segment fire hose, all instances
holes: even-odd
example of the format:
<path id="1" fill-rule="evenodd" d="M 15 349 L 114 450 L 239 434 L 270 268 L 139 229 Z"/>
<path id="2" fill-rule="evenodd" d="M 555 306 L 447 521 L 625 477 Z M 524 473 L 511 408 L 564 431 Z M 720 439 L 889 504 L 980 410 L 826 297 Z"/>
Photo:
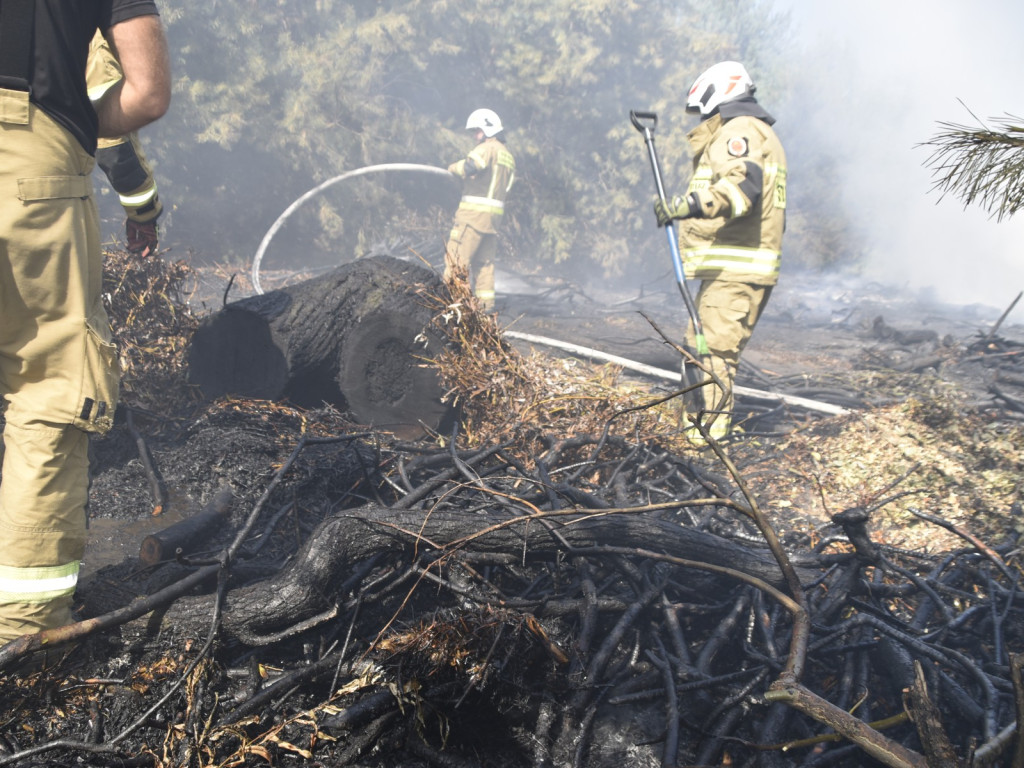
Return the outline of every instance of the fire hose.
<path id="1" fill-rule="evenodd" d="M 333 177 L 304 193 L 286 208 L 265 234 L 254 257 L 251 269 L 251 281 L 256 294 L 264 294 L 259 277 L 259 270 L 264 255 L 272 239 L 291 215 L 307 201 L 335 184 L 349 179 L 381 172 L 417 172 L 434 174 L 443 176 L 450 180 L 454 180 L 455 176 L 445 169 L 421 164 L 400 163 L 389 163 L 362 167 Z"/>
<path id="2" fill-rule="evenodd" d="M 506 330 L 502 334 L 509 338 L 559 349 L 580 356 L 603 362 L 610 363 L 641 374 L 674 382 L 679 382 L 679 373 L 658 368 L 593 349 L 546 337 Z M 797 396 L 760 390 L 734 385 L 734 394 L 783 403 L 830 415 L 843 415 L 849 413 L 848 409 L 840 406 Z"/>

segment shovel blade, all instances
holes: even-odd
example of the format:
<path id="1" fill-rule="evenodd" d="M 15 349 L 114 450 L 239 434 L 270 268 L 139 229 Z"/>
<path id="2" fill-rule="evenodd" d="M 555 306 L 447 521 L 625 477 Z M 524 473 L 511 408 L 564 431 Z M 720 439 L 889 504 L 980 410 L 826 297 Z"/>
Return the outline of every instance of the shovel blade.
<path id="1" fill-rule="evenodd" d="M 681 380 L 682 388 L 695 387 L 683 395 L 683 404 L 687 413 L 696 415 L 706 409 L 705 386 L 696 386 L 707 379 L 705 372 L 695 365 L 684 358 L 681 367 Z"/>

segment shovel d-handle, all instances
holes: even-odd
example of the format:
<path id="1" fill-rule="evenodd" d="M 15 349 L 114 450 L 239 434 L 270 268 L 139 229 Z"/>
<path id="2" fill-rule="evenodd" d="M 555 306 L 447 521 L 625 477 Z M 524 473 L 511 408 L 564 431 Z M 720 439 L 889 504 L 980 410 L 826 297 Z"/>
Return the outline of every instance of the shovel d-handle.
<path id="1" fill-rule="evenodd" d="M 642 133 L 648 132 L 653 133 L 657 124 L 657 117 L 656 113 L 648 111 L 630 110 L 630 119 L 635 128 Z"/>
<path id="2" fill-rule="evenodd" d="M 653 133 L 657 123 L 657 116 L 654 112 L 630 110 L 630 119 L 635 128 L 642 133 L 645 141 L 658 195 L 663 202 L 667 201 L 654 142 Z"/>

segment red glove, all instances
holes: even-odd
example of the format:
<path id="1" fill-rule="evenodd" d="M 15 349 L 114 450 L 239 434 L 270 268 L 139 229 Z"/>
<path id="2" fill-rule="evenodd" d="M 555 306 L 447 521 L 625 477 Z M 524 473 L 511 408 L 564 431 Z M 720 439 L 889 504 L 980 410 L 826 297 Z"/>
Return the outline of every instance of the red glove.
<path id="1" fill-rule="evenodd" d="M 128 252 L 143 259 L 156 253 L 158 246 L 158 232 L 156 220 L 140 223 L 127 218 L 126 223 L 126 246 Z"/>

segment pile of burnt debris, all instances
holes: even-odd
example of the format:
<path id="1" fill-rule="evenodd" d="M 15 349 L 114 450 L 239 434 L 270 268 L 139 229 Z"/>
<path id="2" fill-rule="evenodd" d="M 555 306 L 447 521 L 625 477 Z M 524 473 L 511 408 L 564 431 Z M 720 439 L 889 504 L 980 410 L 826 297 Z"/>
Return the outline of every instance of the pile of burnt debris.
<path id="1" fill-rule="evenodd" d="M 1011 524 L 989 542 L 924 508 L 916 514 L 960 544 L 940 551 L 908 550 L 882 543 L 871 517 L 901 492 L 889 486 L 810 531 L 779 524 L 725 447 L 683 448 L 602 390 L 525 394 L 517 404 L 497 403 L 526 378 L 524 370 L 502 371 L 505 383 L 488 396 L 472 363 L 463 363 L 460 417 L 448 432 L 412 441 L 360 426 L 337 407 L 305 409 L 266 400 L 223 398 L 207 404 L 176 392 L 174 418 L 158 413 L 152 398 L 99 443 L 91 505 L 105 509 L 162 509 L 168 488 L 200 506 L 195 515 L 140 542 L 139 555 L 102 568 L 80 585 L 79 623 L 0 647 L 0 765 L 195 766 L 717 766 L 1021 766 L 1024 744 L 1016 725 L 1024 712 L 1024 596 L 1019 591 L 1021 552 Z M 461 342 L 493 331 L 493 322 L 463 307 Z M 1018 356 L 994 334 L 972 353 L 1005 362 Z M 498 363 L 526 366 L 507 348 L 498 360 L 490 348 L 480 363 L 496 378 Z M 569 431 L 557 420 L 571 410 L 587 430 Z M 146 391 L 140 369 L 128 394 Z M 489 431 L 487 413 L 503 423 Z"/>

